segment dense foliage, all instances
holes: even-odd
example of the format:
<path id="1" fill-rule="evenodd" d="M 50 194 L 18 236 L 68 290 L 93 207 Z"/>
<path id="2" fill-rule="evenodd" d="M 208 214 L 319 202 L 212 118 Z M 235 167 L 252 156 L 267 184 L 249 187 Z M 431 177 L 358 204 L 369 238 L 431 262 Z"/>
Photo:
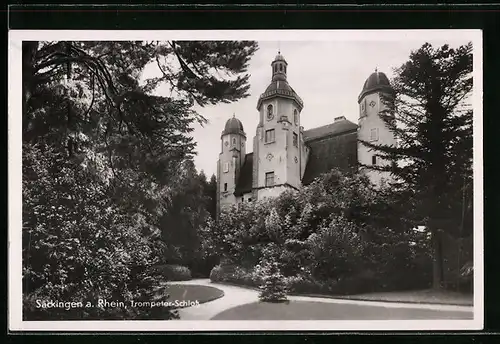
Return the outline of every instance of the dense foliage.
<path id="1" fill-rule="evenodd" d="M 166 265 L 162 265 L 155 267 L 162 275 L 168 281 L 184 281 L 189 280 L 193 277 L 189 268 L 181 265 L 172 265 L 168 264 Z"/>
<path id="2" fill-rule="evenodd" d="M 381 114 L 387 126 L 396 137 L 397 147 L 385 145 L 374 142 L 361 142 L 383 158 L 397 163 L 377 166 L 363 166 L 370 169 L 391 172 L 395 179 L 392 187 L 397 189 L 402 202 L 406 203 L 412 210 L 407 214 L 414 222 L 425 226 L 432 235 L 434 244 L 434 286 L 440 288 L 444 273 L 443 264 L 444 260 L 443 243 L 447 236 L 458 238 L 471 236 L 473 227 L 472 206 L 472 121 L 473 115 L 470 97 L 473 85 L 472 72 L 472 43 L 454 49 L 446 45 L 436 48 L 427 43 L 412 53 L 407 62 L 395 70 L 396 76 L 392 83 L 396 97 L 390 96 L 383 97 L 388 109 Z"/>
<path id="3" fill-rule="evenodd" d="M 235 101 L 249 95 L 247 63 L 258 46 L 253 42 L 148 42 L 132 41 L 100 42 L 26 42 L 22 43 L 23 69 L 23 276 L 24 316 L 45 318 L 49 310 L 52 317 L 95 318 L 118 317 L 137 318 L 148 314 L 135 314 L 140 310 L 123 307 L 100 307 L 50 310 L 37 307 L 37 301 L 89 301 L 95 304 L 99 298 L 126 302 L 150 298 L 164 278 L 154 267 L 165 262 L 170 264 L 193 260 L 199 240 L 195 240 L 197 227 L 214 213 L 210 198 L 215 181 L 208 182 L 205 176 L 194 171 L 191 160 L 195 152 L 195 143 L 190 135 L 193 123 L 206 121 L 193 107 Z M 146 77 L 145 72 L 149 68 L 156 68 L 156 77 Z M 164 320 L 172 317 L 173 313 L 166 309 L 163 315 Z"/>
<path id="4" fill-rule="evenodd" d="M 297 192 L 287 192 L 275 199 L 240 204 L 223 212 L 218 221 L 209 231 L 214 234 L 211 245 L 223 258 L 214 276 L 221 281 L 230 281 L 254 285 L 263 282 L 256 277 L 260 261 L 272 243 L 275 250 L 274 257 L 290 292 L 359 293 L 380 290 L 397 290 L 429 287 L 442 287 L 445 283 L 457 287 L 465 279 L 470 285 L 472 265 L 472 112 L 469 100 L 472 87 L 472 44 L 453 49 L 446 45 L 438 48 L 425 44 L 409 56 L 409 61 L 396 70 L 396 76 L 393 82 L 394 93 L 382 97 L 388 108 L 379 114 L 397 138 L 397 147 L 360 141 L 388 163 L 360 167 L 391 173 L 394 178 L 390 183 L 375 188 L 362 173 L 348 174 L 332 170 Z"/>
<path id="5" fill-rule="evenodd" d="M 359 174 L 348 174 L 333 170 L 297 192 L 286 192 L 276 198 L 249 203 L 241 203 L 234 207 L 223 211 L 217 223 L 211 226 L 215 241 L 212 247 L 223 256 L 221 265 L 213 269 L 211 280 L 258 286 L 262 284 L 262 259 L 269 256 L 276 261 L 289 292 L 328 293 L 344 294 L 380 290 L 405 289 L 428 286 L 430 279 L 430 250 L 425 234 L 414 231 L 404 219 L 401 207 L 388 196 L 391 190 L 375 189 L 365 177 Z"/>

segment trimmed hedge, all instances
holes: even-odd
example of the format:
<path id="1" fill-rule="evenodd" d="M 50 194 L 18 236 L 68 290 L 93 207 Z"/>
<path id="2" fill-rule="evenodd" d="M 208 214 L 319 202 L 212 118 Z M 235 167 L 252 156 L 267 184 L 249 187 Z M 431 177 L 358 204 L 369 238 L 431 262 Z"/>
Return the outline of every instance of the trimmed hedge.
<path id="1" fill-rule="evenodd" d="M 178 265 L 162 265 L 156 267 L 157 271 L 161 273 L 163 277 L 164 277 L 169 281 L 182 281 L 191 280 L 192 278 L 191 272 L 190 269 L 184 266 Z"/>
<path id="2" fill-rule="evenodd" d="M 370 271 L 366 271 L 349 277 L 338 279 L 330 279 L 322 281 L 309 276 L 305 274 L 294 276 L 285 277 L 286 286 L 289 293 L 302 294 L 344 295 L 353 295 L 373 292 L 390 291 L 395 289 L 387 286 L 387 280 Z M 243 286 L 254 287 L 259 287 L 262 282 L 262 278 L 257 271 L 242 268 L 235 265 L 218 265 L 212 269 L 210 276 L 210 281 L 215 282 L 230 283 Z"/>
<path id="3" fill-rule="evenodd" d="M 259 287 L 262 281 L 261 277 L 256 272 L 233 265 L 216 265 L 212 270 L 210 274 L 210 280 L 213 282 L 227 282 L 246 286 L 253 287 Z"/>

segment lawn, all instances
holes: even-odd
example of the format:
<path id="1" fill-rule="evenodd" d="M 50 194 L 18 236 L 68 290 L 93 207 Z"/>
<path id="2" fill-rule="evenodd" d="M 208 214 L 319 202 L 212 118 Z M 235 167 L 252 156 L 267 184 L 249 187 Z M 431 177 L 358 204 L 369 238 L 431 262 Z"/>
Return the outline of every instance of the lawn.
<path id="1" fill-rule="evenodd" d="M 235 307 L 222 312 L 213 317 L 211 320 L 384 320 L 427 319 L 473 319 L 473 312 L 465 312 L 441 311 L 425 309 L 399 308 L 388 308 L 365 305 L 343 304 L 307 301 L 291 301 L 288 303 L 274 303 L 256 302 Z"/>
<path id="2" fill-rule="evenodd" d="M 162 295 L 157 295 L 157 298 L 160 299 L 176 303 L 177 308 L 182 308 L 204 303 L 223 297 L 224 293 L 223 291 L 214 287 L 198 285 L 168 284 L 163 290 Z M 164 298 L 165 293 L 169 295 L 168 299 Z"/>
<path id="3" fill-rule="evenodd" d="M 345 296 L 341 296 L 341 298 L 357 300 L 377 301 L 396 302 L 421 303 L 438 304 L 473 306 L 473 294 L 466 294 L 450 291 L 438 291 L 430 289 L 428 290 L 424 290 L 393 292 L 387 292 L 364 294 Z"/>

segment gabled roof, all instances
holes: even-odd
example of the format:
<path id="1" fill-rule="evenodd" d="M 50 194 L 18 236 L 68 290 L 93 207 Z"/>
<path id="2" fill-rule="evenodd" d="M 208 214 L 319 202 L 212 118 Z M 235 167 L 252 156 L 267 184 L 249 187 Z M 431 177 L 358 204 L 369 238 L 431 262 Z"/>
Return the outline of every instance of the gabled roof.
<path id="1" fill-rule="evenodd" d="M 332 136 L 341 134 L 347 132 L 357 130 L 358 126 L 354 123 L 348 120 L 344 119 L 327 125 L 307 130 L 303 132 L 305 142 L 322 138 L 326 136 Z"/>
<path id="2" fill-rule="evenodd" d="M 313 140 L 308 143 L 310 151 L 305 171 L 302 180 L 302 185 L 307 185 L 322 174 L 330 171 L 331 169 L 336 168 L 345 171 L 349 171 L 357 166 L 357 131 L 346 131 L 337 135 L 326 135 L 321 139 Z"/>
<path id="3" fill-rule="evenodd" d="M 242 166 L 240 171 L 240 175 L 236 185 L 235 195 L 239 196 L 245 193 L 251 192 L 252 190 L 253 163 L 253 153 L 249 153 L 245 155 L 245 160 Z"/>
<path id="4" fill-rule="evenodd" d="M 334 123 L 320 127 L 304 131 L 304 139 L 310 150 L 306 168 L 302 180 L 302 185 L 307 185 L 320 175 L 329 171 L 334 168 L 344 170 L 348 170 L 357 165 L 357 130 L 358 126 L 354 123 L 349 121 L 344 118 L 336 121 Z"/>

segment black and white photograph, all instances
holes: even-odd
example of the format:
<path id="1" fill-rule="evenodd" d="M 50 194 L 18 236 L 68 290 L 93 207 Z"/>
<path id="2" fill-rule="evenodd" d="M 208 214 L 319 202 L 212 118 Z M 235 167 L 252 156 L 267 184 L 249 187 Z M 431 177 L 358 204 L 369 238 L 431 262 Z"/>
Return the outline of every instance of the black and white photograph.
<path id="1" fill-rule="evenodd" d="M 482 43 L 480 30 L 428 30 L 108 31 L 14 31 L 9 31 L 9 277 L 9 327 L 18 331 L 222 331 L 261 330 L 289 331 L 438 330 L 480 330 L 483 325 Z"/>

